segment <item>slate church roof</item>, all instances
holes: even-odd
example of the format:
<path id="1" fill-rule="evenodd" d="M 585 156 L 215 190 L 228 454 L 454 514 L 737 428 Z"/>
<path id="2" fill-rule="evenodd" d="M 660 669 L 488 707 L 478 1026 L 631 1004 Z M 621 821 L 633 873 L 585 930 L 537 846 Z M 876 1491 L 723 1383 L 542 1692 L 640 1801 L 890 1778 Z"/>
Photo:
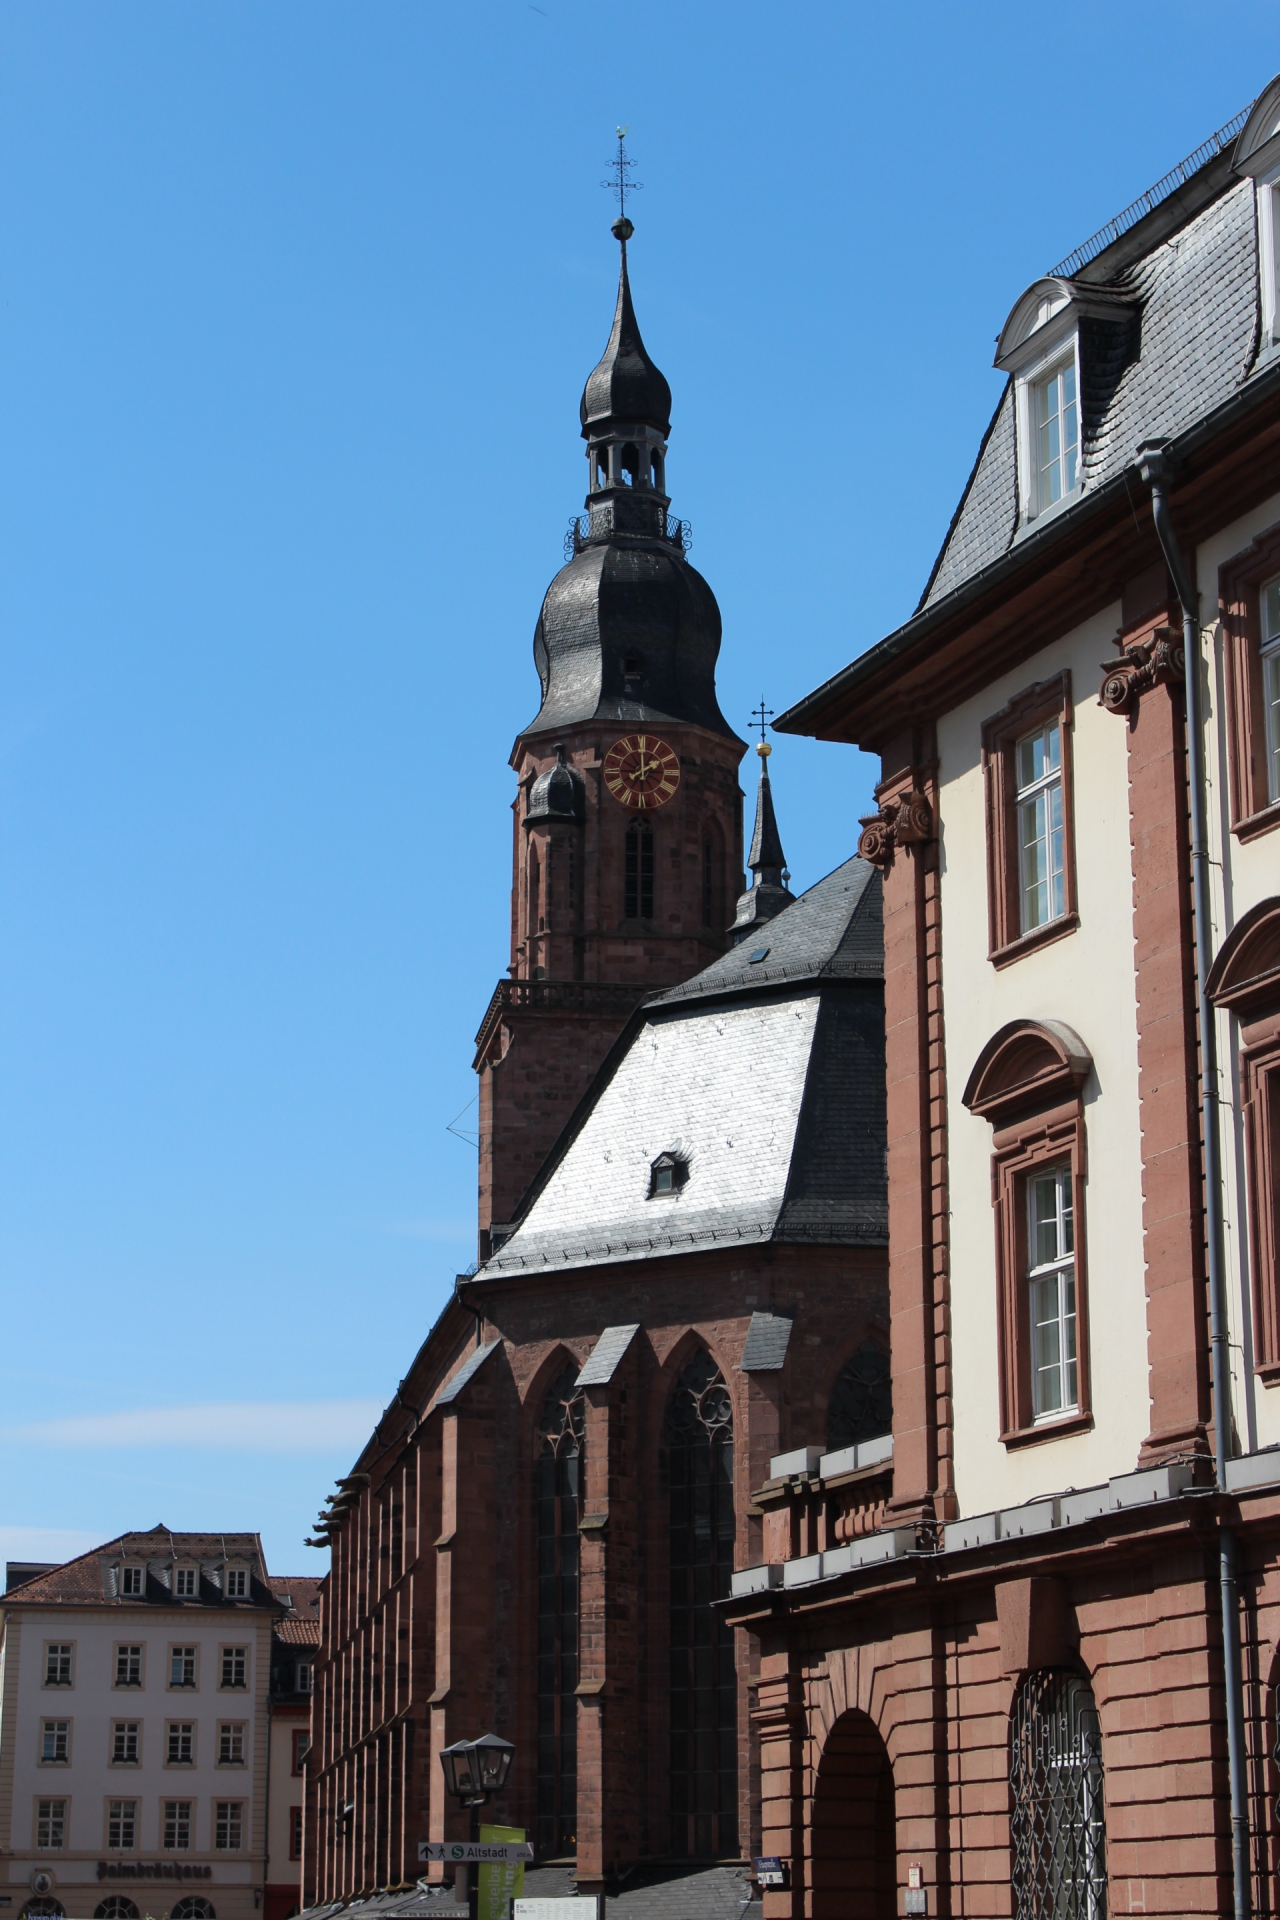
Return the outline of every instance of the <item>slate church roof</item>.
<path id="1" fill-rule="evenodd" d="M 694 978 L 647 1001 L 633 1017 L 539 1176 L 510 1237 L 479 1272 L 478 1279 L 662 1256 L 735 1242 L 784 1241 L 887 1245 L 884 1132 L 883 954 L 880 875 L 856 857 L 838 868 L 748 940 Z M 681 1174 L 671 1191 L 654 1191 L 653 1165 L 669 1154 Z"/>

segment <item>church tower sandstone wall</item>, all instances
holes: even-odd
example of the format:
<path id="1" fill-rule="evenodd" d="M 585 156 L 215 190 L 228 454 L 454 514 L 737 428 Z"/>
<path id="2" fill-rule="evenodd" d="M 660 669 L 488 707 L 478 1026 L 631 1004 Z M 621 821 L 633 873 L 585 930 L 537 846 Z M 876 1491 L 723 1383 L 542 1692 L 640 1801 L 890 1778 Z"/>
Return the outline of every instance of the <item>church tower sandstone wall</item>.
<path id="1" fill-rule="evenodd" d="M 671 389 L 644 349 L 632 305 L 625 248 L 632 224 L 623 218 L 613 228 L 623 247 L 617 307 L 606 353 L 586 384 L 580 410 L 590 474 L 585 515 L 572 526 L 570 556 L 546 593 L 533 643 L 543 698 L 538 714 L 516 739 L 510 963 L 477 1034 L 480 1124 L 479 1257 L 486 1260 L 633 1008 L 646 994 L 688 979 L 724 952 L 742 865 L 742 797 L 736 773 L 745 748 L 721 715 L 714 686 L 722 623 L 713 593 L 686 558 L 687 526 L 670 518 L 664 479 Z"/>

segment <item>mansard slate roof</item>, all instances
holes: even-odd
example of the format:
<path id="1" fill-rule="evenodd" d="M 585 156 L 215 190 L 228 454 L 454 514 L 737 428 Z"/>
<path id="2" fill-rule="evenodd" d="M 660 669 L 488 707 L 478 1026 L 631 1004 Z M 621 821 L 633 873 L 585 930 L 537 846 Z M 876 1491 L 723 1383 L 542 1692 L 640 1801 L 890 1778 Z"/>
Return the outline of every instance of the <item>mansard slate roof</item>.
<path id="1" fill-rule="evenodd" d="M 203 1533 L 173 1532 L 161 1525 L 146 1532 L 127 1533 L 30 1580 L 3 1597 L 2 1606 L 94 1605 L 133 1608 L 152 1602 L 182 1609 L 213 1605 L 234 1609 L 255 1608 L 278 1603 L 269 1586 L 260 1538 L 256 1533 Z M 193 1561 L 210 1570 L 229 1561 L 245 1562 L 252 1574 L 250 1597 L 239 1601 L 226 1597 L 206 1578 L 200 1581 L 200 1595 L 182 1599 L 169 1592 L 161 1578 L 176 1562 Z M 125 1561 L 143 1561 L 149 1575 L 144 1595 L 123 1597 L 116 1590 L 115 1570 Z"/>
<path id="2" fill-rule="evenodd" d="M 1082 438 L 1079 493 L 1066 505 L 1020 523 L 1016 439 L 1016 376 L 1008 377 L 919 604 L 911 618 L 799 701 L 774 723 L 779 732 L 807 732 L 824 725 L 838 702 L 912 652 L 954 615 L 1026 569 L 1043 569 L 1097 511 L 1139 512 L 1146 500 L 1134 470 L 1142 442 L 1168 440 L 1174 461 L 1191 455 L 1238 416 L 1280 389 L 1280 352 L 1260 346 L 1256 215 L 1253 182 L 1238 171 L 1241 150 L 1230 139 L 1245 118 L 1255 119 L 1275 82 L 1250 113 L 1239 116 L 1040 284 L 1056 288 L 1079 309 Z"/>
<path id="3" fill-rule="evenodd" d="M 888 1243 L 884 1161 L 883 976 L 880 875 L 855 858 L 816 885 L 762 930 L 767 959 L 753 963 L 749 941 L 680 987 L 654 997 L 638 1009 L 543 1169 L 509 1239 L 479 1272 L 478 1280 L 702 1250 L 725 1243 L 771 1241 L 879 1246 Z M 674 1192 L 650 1194 L 652 1162 L 665 1153 L 675 1155 L 688 1172 Z"/>
<path id="4" fill-rule="evenodd" d="M 1130 466 L 1141 441 L 1176 436 L 1228 398 L 1253 372 L 1257 338 L 1256 223 L 1252 182 L 1232 179 L 1221 158 L 1213 164 L 1226 175 L 1226 190 L 1154 250 L 1121 266 L 1103 286 L 1132 300 L 1131 322 L 1081 319 L 1082 498 Z M 1019 527 L 1012 377 L 1003 394 L 920 606 L 932 607 L 1011 548 Z"/>

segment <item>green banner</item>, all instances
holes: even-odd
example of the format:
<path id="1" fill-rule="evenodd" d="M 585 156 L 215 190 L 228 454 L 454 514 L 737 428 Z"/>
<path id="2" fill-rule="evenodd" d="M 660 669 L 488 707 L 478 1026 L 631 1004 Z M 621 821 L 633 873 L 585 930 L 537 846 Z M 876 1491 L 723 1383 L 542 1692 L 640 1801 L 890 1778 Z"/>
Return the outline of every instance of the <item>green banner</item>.
<path id="1" fill-rule="evenodd" d="M 510 1902 L 523 1896 L 524 1861 L 506 1861 L 484 1865 L 472 1870 L 478 1873 L 478 1920 L 508 1920 L 512 1910 Z M 479 1835 L 481 1843 L 522 1842 L 526 1840 L 526 1830 L 500 1825 L 481 1825 Z"/>

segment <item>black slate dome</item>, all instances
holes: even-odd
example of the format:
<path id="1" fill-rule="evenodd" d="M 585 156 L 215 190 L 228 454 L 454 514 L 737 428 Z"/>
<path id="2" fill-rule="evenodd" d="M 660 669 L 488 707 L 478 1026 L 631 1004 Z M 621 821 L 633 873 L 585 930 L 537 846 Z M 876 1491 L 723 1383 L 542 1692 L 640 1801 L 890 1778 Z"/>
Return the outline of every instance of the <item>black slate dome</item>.
<path id="1" fill-rule="evenodd" d="M 555 763 L 534 781 L 525 818 L 526 825 L 539 821 L 569 820 L 581 822 L 585 813 L 585 782 L 581 774 L 568 762 L 564 745 L 557 743 Z"/>
<path id="2" fill-rule="evenodd" d="M 534 656 L 542 687 L 542 707 L 526 733 L 563 728 L 601 718 L 627 723 L 685 722 L 698 725 L 732 740 L 737 738 L 718 707 L 714 671 L 721 641 L 721 615 L 711 587 L 679 552 L 666 543 L 614 539 L 587 547 L 560 570 L 547 589 L 534 638 Z"/>
<path id="3" fill-rule="evenodd" d="M 670 430 L 671 392 L 667 381 L 649 357 L 640 334 L 632 303 L 624 244 L 623 249 L 617 303 L 612 329 L 604 356 L 588 378 L 579 408 L 583 437 L 605 421 L 616 420 L 652 425 L 666 437 Z"/>

